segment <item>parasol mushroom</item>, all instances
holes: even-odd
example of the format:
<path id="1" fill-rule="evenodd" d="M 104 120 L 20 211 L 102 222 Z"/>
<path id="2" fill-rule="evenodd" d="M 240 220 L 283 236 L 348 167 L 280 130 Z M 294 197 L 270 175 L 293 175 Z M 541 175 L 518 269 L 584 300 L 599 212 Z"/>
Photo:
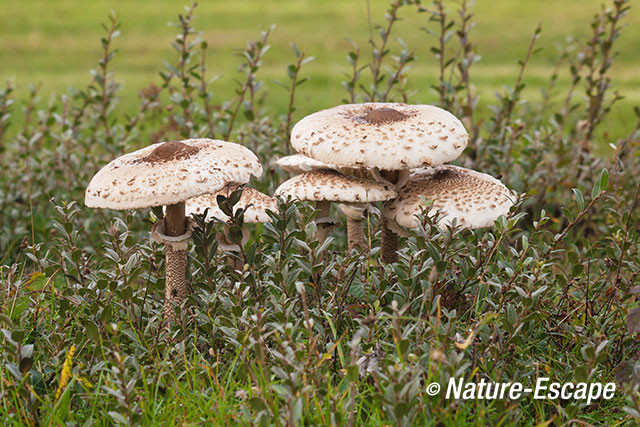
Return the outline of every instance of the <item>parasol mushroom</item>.
<path id="1" fill-rule="evenodd" d="M 244 209 L 244 214 L 243 218 L 245 223 L 264 223 L 272 221 L 267 211 L 277 212 L 278 208 L 276 200 L 272 197 L 262 193 L 255 189 L 248 187 L 241 187 L 242 192 L 239 201 L 233 207 L 234 215 L 238 209 Z M 221 195 L 228 198 L 235 191 L 240 187 L 236 184 L 229 184 L 216 194 L 208 194 L 195 197 L 186 201 L 186 215 L 203 214 L 206 210 L 207 214 L 206 221 L 211 221 L 216 220 L 226 223 L 230 218 L 218 207 L 217 197 Z M 217 235 L 218 246 L 225 251 L 240 252 L 240 246 L 228 240 L 224 232 Z M 242 231 L 242 240 L 240 244 L 243 245 L 247 242 L 249 236 L 246 228 L 243 224 Z M 241 267 L 236 261 L 231 263 L 233 268 L 237 269 Z"/>
<path id="2" fill-rule="evenodd" d="M 276 189 L 275 195 L 285 197 L 289 196 L 296 200 L 316 201 L 316 206 L 319 212 L 317 221 L 318 227 L 317 238 L 322 244 L 332 228 L 324 225 L 329 222 L 330 202 L 362 204 L 372 202 L 388 200 L 396 196 L 395 188 L 390 184 L 344 175 L 332 169 L 320 169 L 298 175 L 286 181 Z"/>
<path id="3" fill-rule="evenodd" d="M 441 214 L 438 218 L 437 226 L 442 227 L 451 224 L 454 220 L 461 226 L 472 229 L 490 226 L 499 217 L 508 213 L 516 198 L 513 193 L 498 180 L 490 175 L 464 168 L 451 165 L 443 165 L 438 167 L 424 169 L 414 172 L 406 184 L 398 190 L 398 197 L 386 203 L 383 212 L 387 220 L 402 227 L 415 228 L 419 226 L 418 214 L 425 208 L 424 201 L 434 201 L 426 214 L 433 216 L 437 211 Z"/>
<path id="4" fill-rule="evenodd" d="M 293 127 L 291 139 L 291 144 L 296 151 L 315 160 L 340 167 L 370 169 L 374 178 L 401 187 L 410 176 L 410 169 L 438 165 L 454 160 L 462 153 L 468 142 L 468 134 L 460 121 L 450 113 L 437 107 L 428 105 L 410 105 L 399 103 L 364 103 L 343 105 L 314 113 L 304 118 Z M 381 258 L 383 262 L 394 262 L 397 258 L 397 236 L 388 227 L 383 215 L 382 226 Z"/>
<path id="5" fill-rule="evenodd" d="M 262 167 L 254 153 L 240 145 L 224 141 L 207 139 L 189 139 L 189 140 L 158 143 L 124 155 L 106 165 L 93 177 L 86 190 L 85 203 L 88 207 L 124 210 L 164 206 L 166 211 L 164 218 L 154 226 L 151 237 L 165 245 L 166 255 L 165 315 L 173 318 L 172 304 L 181 302 L 188 294 L 188 283 L 186 277 L 186 250 L 191 234 L 185 216 L 185 200 L 195 196 L 217 192 L 230 182 L 247 183 L 252 176 L 261 176 Z"/>

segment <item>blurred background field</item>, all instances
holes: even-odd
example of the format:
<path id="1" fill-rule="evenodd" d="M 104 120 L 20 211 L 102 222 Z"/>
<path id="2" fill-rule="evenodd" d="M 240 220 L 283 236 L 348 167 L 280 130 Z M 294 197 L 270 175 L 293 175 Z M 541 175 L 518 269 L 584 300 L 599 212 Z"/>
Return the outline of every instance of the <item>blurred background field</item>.
<path id="1" fill-rule="evenodd" d="M 137 91 L 151 83 L 162 84 L 158 73 L 163 70 L 165 60 L 174 63 L 176 55 L 170 44 L 179 29 L 169 26 L 183 10 L 184 3 L 170 0 L 95 1 L 63 0 L 55 2 L 45 0 L 3 1 L 0 23 L 3 35 L 0 39 L 0 81 L 13 80 L 20 94 L 26 94 L 29 84 L 40 84 L 43 96 L 88 84 L 90 77 L 89 70 L 96 67 L 100 51 L 101 23 L 106 23 L 109 12 L 114 10 L 122 23 L 121 32 L 114 45 L 119 51 L 112 65 L 117 80 L 122 86 L 120 112 L 133 112 L 138 104 Z M 295 60 L 289 43 L 293 42 L 315 60 L 304 67 L 303 74 L 311 79 L 298 91 L 299 102 L 295 120 L 315 110 L 339 104 L 346 94 L 341 84 L 350 68 L 345 56 L 351 47 L 347 38 L 353 39 L 367 56 L 370 31 L 365 0 L 237 0 L 233 1 L 203 1 L 199 3 L 194 24 L 209 44 L 208 63 L 210 76 L 220 74 L 219 80 L 211 85 L 215 100 L 229 99 L 241 75 L 236 70 L 242 59 L 236 55 L 248 40 L 259 38 L 260 30 L 276 24 L 270 40 L 271 48 L 257 77 L 263 80 L 269 93 L 269 109 L 279 112 L 286 109 L 288 93 L 275 82 L 286 81 L 286 66 Z M 543 49 L 534 56 L 525 74 L 525 98 L 532 100 L 539 98 L 539 89 L 546 86 L 562 47 L 572 38 L 583 41 L 589 37 L 591 17 L 601 9 L 601 0 L 479 0 L 472 6 L 477 25 L 470 34 L 482 59 L 471 70 L 473 83 L 480 97 L 481 109 L 493 101 L 493 93 L 506 85 L 512 85 L 518 70 L 518 60 L 523 57 L 536 25 L 541 22 L 543 32 L 536 46 Z M 612 69 L 614 87 L 626 98 L 615 106 L 610 127 L 628 129 L 633 121 L 632 106 L 640 103 L 640 52 L 635 45 L 640 38 L 640 8 L 632 8 L 617 46 L 620 52 Z M 438 68 L 430 49 L 436 40 L 422 29 L 436 25 L 428 22 L 428 13 L 416 14 L 413 8 L 405 8 L 401 14 L 404 20 L 398 24 L 394 35 L 401 38 L 418 56 L 409 75 L 408 86 L 416 91 L 412 102 L 435 102 L 437 95 L 428 87 L 435 82 Z M 383 23 L 388 1 L 370 0 L 369 6 L 372 23 Z M 559 87 L 568 86 L 568 65 L 561 69 Z M 396 39 L 391 42 L 391 50 L 400 50 Z"/>

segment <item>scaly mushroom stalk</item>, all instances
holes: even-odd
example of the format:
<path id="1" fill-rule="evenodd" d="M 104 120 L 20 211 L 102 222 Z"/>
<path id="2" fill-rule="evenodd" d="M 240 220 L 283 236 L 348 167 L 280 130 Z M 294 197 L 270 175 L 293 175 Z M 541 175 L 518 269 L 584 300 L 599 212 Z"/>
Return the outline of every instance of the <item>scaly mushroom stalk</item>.
<path id="1" fill-rule="evenodd" d="M 381 223 L 381 261 L 385 263 L 393 263 L 397 261 L 398 257 L 397 253 L 398 247 L 398 235 L 389 228 L 387 220 L 383 216 Z M 398 171 L 380 171 L 380 175 L 387 181 L 395 185 L 398 181 L 399 175 L 400 175 Z"/>
<path id="2" fill-rule="evenodd" d="M 347 215 L 347 227 L 348 249 L 350 251 L 354 249 L 360 250 L 366 247 L 363 230 L 363 217 L 357 218 L 351 216 Z"/>
<path id="3" fill-rule="evenodd" d="M 397 254 L 398 246 L 398 236 L 389 226 L 388 221 L 383 217 L 381 224 L 382 233 L 381 238 L 381 260 L 385 263 L 391 263 L 396 262 L 398 258 Z M 372 171 L 373 178 L 378 181 L 392 183 L 398 191 L 409 179 L 411 174 L 410 169 L 405 169 L 389 171 L 378 171 L 375 167 Z"/>
<path id="4" fill-rule="evenodd" d="M 348 252 L 354 249 L 358 250 L 362 250 L 367 247 L 364 236 L 363 229 L 363 221 L 365 208 L 360 205 L 354 205 L 340 204 L 339 207 L 347 219 L 347 228 Z"/>
<path id="5" fill-rule="evenodd" d="M 363 221 L 365 208 L 360 204 L 340 204 L 340 209 L 346 216 L 347 220 L 346 224 L 347 234 L 348 251 L 355 249 L 362 250 L 367 247 L 364 237 L 363 226 Z M 371 174 L 376 181 L 385 184 L 389 184 L 386 181 L 377 179 L 374 172 L 363 169 L 342 167 L 344 168 L 337 168 L 339 172 L 349 176 L 353 176 L 362 179 L 369 179 Z"/>
<path id="6" fill-rule="evenodd" d="M 390 229 L 388 221 L 384 218 L 382 218 L 381 225 L 382 232 L 381 239 L 381 258 L 382 262 L 387 263 L 392 263 L 397 261 L 398 257 L 397 253 L 398 247 L 398 235 Z"/>
<path id="7" fill-rule="evenodd" d="M 316 222 L 317 228 L 316 236 L 318 240 L 320 245 L 322 245 L 334 227 L 331 223 L 329 223 L 322 221 L 317 221 L 319 220 L 323 220 L 330 217 L 330 206 L 331 202 L 325 200 L 323 201 L 316 201 L 316 208 L 318 211 L 317 220 Z"/>
<path id="8" fill-rule="evenodd" d="M 180 304 L 187 297 L 189 285 L 186 276 L 186 267 L 187 261 L 186 250 L 174 250 L 171 244 L 165 244 L 166 258 L 166 268 L 164 312 L 166 316 L 172 318 L 175 316 L 172 306 L 174 304 Z M 165 232 L 167 236 L 180 236 L 186 233 L 185 203 L 182 202 L 166 206 L 165 219 Z"/>

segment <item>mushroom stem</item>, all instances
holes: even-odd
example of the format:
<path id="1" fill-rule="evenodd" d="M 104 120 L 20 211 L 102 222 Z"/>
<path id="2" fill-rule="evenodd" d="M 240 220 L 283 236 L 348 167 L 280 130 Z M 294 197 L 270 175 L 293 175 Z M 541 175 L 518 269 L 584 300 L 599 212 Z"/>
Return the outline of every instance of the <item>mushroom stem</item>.
<path id="1" fill-rule="evenodd" d="M 363 227 L 363 218 L 354 218 L 350 216 L 347 216 L 347 229 L 348 247 L 348 251 L 355 249 L 360 250 L 366 247 L 364 238 Z"/>
<path id="2" fill-rule="evenodd" d="M 331 202 L 325 200 L 323 201 L 317 201 L 316 204 L 316 208 L 319 212 L 317 218 L 319 219 L 326 218 L 330 216 L 330 204 Z"/>
<path id="3" fill-rule="evenodd" d="M 185 202 L 181 202 L 175 204 L 166 206 L 165 217 L 165 231 L 166 235 L 171 236 L 180 236 L 186 232 L 185 219 Z"/>
<path id="4" fill-rule="evenodd" d="M 389 228 L 387 219 L 383 218 L 382 221 L 381 253 L 381 258 L 382 262 L 387 263 L 392 263 L 397 261 L 398 257 L 397 253 L 398 245 L 398 235 Z"/>
<path id="5" fill-rule="evenodd" d="M 396 262 L 398 258 L 397 254 L 398 246 L 398 236 L 388 226 L 387 220 L 384 219 L 384 214 L 381 225 L 382 232 L 381 239 L 381 261 L 384 263 L 391 263 Z M 384 170 L 379 172 L 382 178 L 395 185 L 398 181 L 400 175 L 400 171 L 388 171 Z"/>
<path id="6" fill-rule="evenodd" d="M 402 187 L 407 183 L 411 176 L 411 170 L 409 169 L 405 169 L 398 171 L 398 175 L 397 180 L 395 184 L 396 189 L 398 190 Z"/>
<path id="7" fill-rule="evenodd" d="M 188 284 L 186 276 L 186 267 L 187 261 L 186 250 L 174 250 L 171 244 L 165 244 L 166 258 L 165 267 L 166 271 L 165 290 L 164 313 L 168 318 L 175 319 L 175 314 L 171 305 L 180 303 L 188 296 Z M 165 232 L 167 236 L 178 236 L 182 235 L 186 232 L 185 205 L 184 201 L 176 204 L 166 206 L 165 219 Z"/>
<path id="8" fill-rule="evenodd" d="M 316 201 L 316 209 L 318 210 L 318 214 L 316 218 L 317 229 L 316 236 L 320 244 L 324 243 L 330 232 L 332 231 L 333 227 L 328 226 L 327 224 L 319 223 L 318 220 L 329 218 L 330 214 L 330 201 Z"/>
<path id="9" fill-rule="evenodd" d="M 355 249 L 361 250 L 367 247 L 365 243 L 363 228 L 363 221 L 365 209 L 364 206 L 357 204 L 340 204 L 339 208 L 347 218 L 347 227 L 348 251 Z"/>

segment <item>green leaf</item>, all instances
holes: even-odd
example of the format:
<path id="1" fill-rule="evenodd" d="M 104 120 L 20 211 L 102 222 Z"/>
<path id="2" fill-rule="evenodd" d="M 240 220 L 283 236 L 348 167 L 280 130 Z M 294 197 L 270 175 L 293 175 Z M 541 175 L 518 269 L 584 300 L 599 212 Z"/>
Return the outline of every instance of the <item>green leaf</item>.
<path id="1" fill-rule="evenodd" d="M 517 314 L 513 305 L 509 304 L 507 307 L 507 319 L 509 323 L 513 326 L 515 326 L 517 322 Z"/>
<path id="2" fill-rule="evenodd" d="M 357 365 L 352 365 L 347 367 L 346 372 L 347 370 L 347 378 L 349 382 L 353 382 L 357 381 L 359 373 L 359 369 Z"/>
<path id="3" fill-rule="evenodd" d="M 572 190 L 575 196 L 576 202 L 578 206 L 578 208 L 581 212 L 584 208 L 585 204 L 584 199 L 584 197 L 581 191 L 577 188 L 573 188 Z"/>
<path id="4" fill-rule="evenodd" d="M 297 70 L 296 66 L 292 64 L 291 64 L 287 66 L 287 71 L 289 78 L 293 80 L 295 77 Z"/>
<path id="5" fill-rule="evenodd" d="M 605 191 L 608 185 L 609 175 L 608 171 L 606 168 L 602 170 L 602 171 L 600 179 L 600 187 L 601 191 Z"/>
<path id="6" fill-rule="evenodd" d="M 592 198 L 596 198 L 601 192 L 605 191 L 606 188 L 608 184 L 609 174 L 607 168 L 603 169 L 600 176 L 596 181 L 594 184 L 591 194 Z"/>
<path id="7" fill-rule="evenodd" d="M 109 411 L 108 414 L 114 421 L 115 422 L 119 424 L 127 425 L 129 424 L 124 416 L 118 412 L 114 411 Z"/>
<path id="8" fill-rule="evenodd" d="M 90 322 L 86 322 L 84 326 L 88 337 L 92 340 L 97 343 L 100 343 L 100 336 L 98 328 L 95 324 Z"/>

